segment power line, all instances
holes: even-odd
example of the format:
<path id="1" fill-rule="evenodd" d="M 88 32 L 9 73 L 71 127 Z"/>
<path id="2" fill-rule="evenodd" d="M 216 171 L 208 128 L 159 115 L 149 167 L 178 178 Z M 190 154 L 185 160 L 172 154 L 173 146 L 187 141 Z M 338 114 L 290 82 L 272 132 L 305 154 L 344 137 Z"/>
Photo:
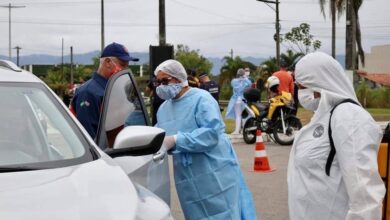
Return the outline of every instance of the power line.
<path id="1" fill-rule="evenodd" d="M 0 5 L 0 7 L 4 8 L 8 8 L 9 10 L 9 20 L 8 18 L 9 26 L 9 60 L 11 60 L 11 32 L 11 9 L 22 8 L 27 7 L 25 6 L 19 6 L 11 5 L 11 4 L 10 2 L 7 6 L 3 5 Z"/>
<path id="2" fill-rule="evenodd" d="M 182 5 L 186 7 L 200 11 L 207 14 L 212 15 L 219 17 L 235 20 L 240 22 L 244 22 L 241 20 L 236 18 L 223 15 L 218 14 L 211 11 L 206 10 L 201 8 L 196 7 L 192 5 L 181 2 L 177 0 L 171 0 L 174 2 L 178 4 Z"/>
<path id="3" fill-rule="evenodd" d="M 95 0 L 87 1 L 83 0 L 85 1 L 43 1 L 45 2 L 39 1 L 41 2 L 31 1 L 32 2 L 26 1 L 18 2 L 18 4 L 24 4 L 30 6 L 36 6 L 36 5 L 41 7 L 42 6 L 77 6 L 85 4 L 96 4 L 100 3 L 100 0 Z M 135 1 L 133 0 L 110 0 L 109 3 L 117 3 Z"/>
<path id="4" fill-rule="evenodd" d="M 177 27 L 195 27 L 200 26 L 198 27 L 217 26 L 249 26 L 266 25 L 270 25 L 274 23 L 272 22 L 245 22 L 241 23 L 212 23 L 178 24 L 170 24 L 166 26 Z M 52 22 L 46 21 L 33 21 L 29 20 L 31 21 L 13 21 L 13 23 L 28 24 L 49 25 L 59 25 L 80 26 L 95 26 L 99 25 L 100 27 L 100 23 L 93 22 L 89 23 L 88 22 L 82 23 L 80 22 L 76 23 L 61 21 L 56 21 Z M 155 27 L 159 25 L 157 24 L 149 23 L 109 23 L 108 25 L 114 26 L 118 26 L 125 27 L 123 26 L 144 27 Z M 0 23 L 4 23 L 7 22 L 7 21 L 0 19 Z"/>

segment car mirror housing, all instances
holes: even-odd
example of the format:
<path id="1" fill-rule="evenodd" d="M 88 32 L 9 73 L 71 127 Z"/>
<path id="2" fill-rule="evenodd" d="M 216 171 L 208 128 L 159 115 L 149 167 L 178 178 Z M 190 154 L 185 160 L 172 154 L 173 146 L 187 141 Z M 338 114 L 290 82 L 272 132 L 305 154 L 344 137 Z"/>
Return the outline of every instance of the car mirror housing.
<path id="1" fill-rule="evenodd" d="M 123 129 L 117 136 L 115 140 L 113 148 L 105 149 L 105 153 L 112 157 L 129 156 L 138 156 L 152 154 L 156 153 L 160 149 L 164 139 L 165 135 L 165 131 L 159 128 L 146 126 L 128 126 Z"/>

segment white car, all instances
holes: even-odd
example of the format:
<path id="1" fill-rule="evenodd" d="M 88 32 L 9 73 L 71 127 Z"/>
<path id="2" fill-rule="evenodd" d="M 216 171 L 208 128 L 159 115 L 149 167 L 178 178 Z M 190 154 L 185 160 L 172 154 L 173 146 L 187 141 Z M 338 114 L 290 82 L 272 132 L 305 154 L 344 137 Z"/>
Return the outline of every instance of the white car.
<path id="1" fill-rule="evenodd" d="M 130 70 L 123 70 L 110 79 L 104 100 L 97 139 L 93 140 L 52 90 L 33 74 L 20 69 L 12 62 L 0 60 L 0 219 L 24 220 L 29 219 L 50 220 L 54 219 L 77 220 L 88 219 L 95 220 L 124 219 L 128 220 L 137 219 L 172 219 L 169 206 L 170 194 L 168 165 L 165 151 L 159 151 L 165 134 L 162 129 L 146 126 L 124 126 L 124 121 L 134 112 L 144 117 L 144 125 L 150 124 L 142 101 Z M 137 95 L 139 103 L 133 97 L 132 102 L 126 96 L 130 90 Z"/>

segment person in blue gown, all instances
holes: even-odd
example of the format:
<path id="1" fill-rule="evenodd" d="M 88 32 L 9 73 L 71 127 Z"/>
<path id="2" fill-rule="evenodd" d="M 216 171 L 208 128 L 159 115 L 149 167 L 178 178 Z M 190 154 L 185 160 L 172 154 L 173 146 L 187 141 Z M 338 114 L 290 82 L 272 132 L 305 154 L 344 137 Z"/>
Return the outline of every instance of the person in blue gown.
<path id="1" fill-rule="evenodd" d="M 231 81 L 231 85 L 233 89 L 233 93 L 229 101 L 226 114 L 225 117 L 228 119 L 235 119 L 235 130 L 231 133 L 233 134 L 240 134 L 242 116 L 241 115 L 244 108 L 245 103 L 243 101 L 243 94 L 245 90 L 251 86 L 252 82 L 245 75 L 245 70 L 241 68 L 238 70 L 236 75 L 237 77 Z"/>
<path id="2" fill-rule="evenodd" d="M 212 219 L 219 220 L 257 219 L 251 193 L 246 184 L 240 169 L 237 158 L 229 138 L 225 133 L 225 126 L 216 100 L 206 91 L 196 88 L 189 88 L 187 80 L 187 74 L 182 64 L 175 60 L 167 60 L 158 66 L 154 72 L 159 85 L 156 90 L 157 94 L 166 101 L 160 107 L 157 113 L 157 126 L 165 130 L 166 134 L 163 145 L 173 157 L 174 174 L 175 184 L 182 209 L 186 220 Z"/>

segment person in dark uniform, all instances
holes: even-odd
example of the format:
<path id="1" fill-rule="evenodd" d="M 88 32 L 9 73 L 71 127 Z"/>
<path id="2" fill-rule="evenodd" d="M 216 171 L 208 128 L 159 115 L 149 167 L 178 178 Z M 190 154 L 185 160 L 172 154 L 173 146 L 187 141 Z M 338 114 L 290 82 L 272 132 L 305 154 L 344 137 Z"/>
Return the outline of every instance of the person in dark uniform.
<path id="1" fill-rule="evenodd" d="M 200 81 L 196 75 L 196 71 L 193 69 L 188 69 L 186 70 L 188 77 L 187 75 L 187 80 L 190 87 L 199 88 L 200 84 Z"/>
<path id="2" fill-rule="evenodd" d="M 198 87 L 209 92 L 219 104 L 219 96 L 220 88 L 219 84 L 215 81 L 210 79 L 207 73 L 204 72 L 199 75 L 200 87 Z"/>
<path id="3" fill-rule="evenodd" d="M 157 122 L 157 112 L 160 106 L 165 100 L 161 99 L 157 94 L 156 92 L 156 88 L 158 85 L 158 84 L 155 77 L 152 77 L 147 86 L 148 90 L 153 94 L 151 94 L 152 112 L 152 125 L 154 126 Z"/>
<path id="4" fill-rule="evenodd" d="M 260 77 L 261 78 L 257 79 L 256 83 L 256 87 L 259 91 L 260 95 L 259 93 L 260 100 L 261 98 L 262 93 L 264 90 L 264 83 L 265 83 L 263 79 Z"/>
<path id="5" fill-rule="evenodd" d="M 138 61 L 138 58 L 131 57 L 127 49 L 122 45 L 114 42 L 106 46 L 101 54 L 99 67 L 97 71 L 93 74 L 92 78 L 85 82 L 81 87 L 77 89 L 71 103 L 70 109 L 93 139 L 96 137 L 97 130 L 101 111 L 101 107 L 107 83 L 110 77 L 121 70 L 127 68 L 129 61 Z"/>

